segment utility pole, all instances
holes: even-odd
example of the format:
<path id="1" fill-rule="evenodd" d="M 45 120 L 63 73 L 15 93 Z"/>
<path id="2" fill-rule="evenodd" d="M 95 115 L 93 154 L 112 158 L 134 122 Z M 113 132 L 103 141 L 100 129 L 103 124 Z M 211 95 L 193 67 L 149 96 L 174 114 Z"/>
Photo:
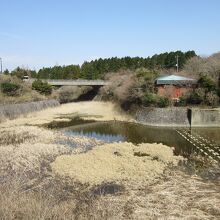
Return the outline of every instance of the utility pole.
<path id="1" fill-rule="evenodd" d="M 0 56 L 0 68 L 1 72 L 0 72 L 2 75 L 2 58 Z"/>
<path id="2" fill-rule="evenodd" d="M 176 57 L 177 61 L 176 65 L 177 69 L 177 74 L 179 70 L 179 56 L 177 55 Z"/>

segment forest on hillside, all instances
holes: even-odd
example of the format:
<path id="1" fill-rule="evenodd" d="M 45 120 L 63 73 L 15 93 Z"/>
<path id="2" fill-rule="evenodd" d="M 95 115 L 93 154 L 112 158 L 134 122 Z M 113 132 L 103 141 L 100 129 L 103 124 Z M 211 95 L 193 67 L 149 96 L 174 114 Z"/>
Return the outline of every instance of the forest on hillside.
<path id="1" fill-rule="evenodd" d="M 46 67 L 41 69 L 37 72 L 33 70 L 29 70 L 18 67 L 10 73 L 7 69 L 4 73 L 14 75 L 20 78 L 25 75 L 28 75 L 34 78 L 49 79 L 104 79 L 106 73 L 112 72 L 116 72 L 120 70 L 135 70 L 139 68 L 144 68 L 155 71 L 159 70 L 175 68 L 177 61 L 177 57 L 178 55 L 179 67 L 181 70 L 186 62 L 193 57 L 197 56 L 195 51 L 189 51 L 185 52 L 179 51 L 174 52 L 169 52 L 158 54 L 156 54 L 151 57 L 144 58 L 142 57 L 129 57 L 129 56 L 121 58 L 115 57 L 103 59 L 102 58 L 90 61 L 90 62 L 86 61 L 81 65 L 72 65 L 62 66 Z"/>
<path id="2" fill-rule="evenodd" d="M 220 52 L 207 57 L 198 57 L 193 50 L 185 53 L 180 52 L 166 53 L 154 56 L 150 58 L 129 58 L 131 57 L 120 58 L 100 59 L 90 62 L 86 62 L 81 66 L 76 65 L 62 66 L 57 66 L 50 68 L 43 68 L 37 72 L 25 69 L 19 67 L 10 73 L 9 71 L 4 71 L 5 74 L 0 77 L 0 103 L 18 102 L 34 100 L 40 100 L 51 97 L 56 98 L 63 103 L 71 100 L 75 100 L 76 94 L 90 91 L 90 87 L 83 90 L 80 88 L 67 88 L 58 90 L 54 88 L 47 83 L 38 78 L 63 79 L 105 79 L 111 82 L 111 84 L 100 89 L 99 94 L 102 100 L 108 100 L 117 102 L 125 109 L 130 109 L 132 105 L 139 106 L 149 106 L 166 107 L 174 104 L 179 106 L 196 105 L 212 106 L 214 107 L 219 105 L 220 97 Z M 191 77 L 198 80 L 197 86 L 194 90 L 180 97 L 178 103 L 173 103 L 169 92 L 163 97 L 159 96 L 155 87 L 155 79 L 162 73 L 171 73 L 175 71 L 176 59 L 178 55 L 180 71 L 177 74 Z M 25 83 L 21 80 L 25 74 L 38 79 L 34 81 L 32 85 Z"/>

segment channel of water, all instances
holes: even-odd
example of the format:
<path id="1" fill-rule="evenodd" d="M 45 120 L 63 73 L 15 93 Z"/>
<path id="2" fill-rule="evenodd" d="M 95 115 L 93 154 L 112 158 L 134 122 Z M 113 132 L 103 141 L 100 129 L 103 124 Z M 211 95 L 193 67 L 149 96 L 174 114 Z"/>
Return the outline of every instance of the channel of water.
<path id="1" fill-rule="evenodd" d="M 152 127 L 134 123 L 121 122 L 115 121 L 109 122 L 93 122 L 80 124 L 69 127 L 64 128 L 64 132 L 68 135 L 73 136 L 83 136 L 91 138 L 95 138 L 102 141 L 107 142 L 121 142 L 125 141 L 135 143 L 133 144 L 146 143 L 162 143 L 169 146 L 175 148 L 174 153 L 177 155 L 181 155 L 187 157 L 193 153 L 199 153 L 205 156 L 214 156 L 216 153 L 216 157 L 218 160 L 218 151 L 220 157 L 220 128 L 195 128 L 191 130 L 189 129 L 178 129 L 166 127 Z M 213 149 L 209 153 L 209 148 Z M 202 150 L 204 146 L 207 147 Z"/>

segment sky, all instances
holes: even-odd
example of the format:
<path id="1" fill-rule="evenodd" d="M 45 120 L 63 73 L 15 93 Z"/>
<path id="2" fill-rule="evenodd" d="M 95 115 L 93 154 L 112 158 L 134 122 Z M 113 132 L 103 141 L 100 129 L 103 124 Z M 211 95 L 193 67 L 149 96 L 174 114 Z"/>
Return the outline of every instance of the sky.
<path id="1" fill-rule="evenodd" d="M 11 70 L 19 66 L 38 70 L 44 66 L 79 64 L 93 59 L 110 57 L 137 56 L 145 57 L 164 52 L 180 50 L 184 51 L 191 50 L 195 50 L 198 55 L 205 56 L 220 51 L 220 0 L 0 0 L 0 56 L 3 61 L 3 69 L 7 68 Z"/>

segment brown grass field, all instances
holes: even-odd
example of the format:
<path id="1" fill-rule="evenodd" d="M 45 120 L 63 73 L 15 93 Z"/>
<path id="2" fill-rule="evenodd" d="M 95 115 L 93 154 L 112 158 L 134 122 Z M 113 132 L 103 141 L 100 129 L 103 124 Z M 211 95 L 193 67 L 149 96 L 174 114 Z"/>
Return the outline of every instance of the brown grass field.
<path id="1" fill-rule="evenodd" d="M 85 119 L 106 120 L 133 120 L 127 116 L 117 111 L 111 103 L 85 102 L 68 104 L 34 113 L 9 121 L 0 124 L 0 219 L 8 220 L 15 219 L 109 219 L 220 219 L 220 186 L 219 179 L 206 180 L 196 174 L 190 175 L 178 165 L 180 161 L 187 162 L 181 157 L 174 156 L 171 148 L 160 144 L 143 144 L 136 146 L 130 143 L 107 144 L 91 139 L 75 137 L 68 137 L 57 130 L 50 130 L 41 126 L 53 121 L 67 121 L 79 114 Z M 219 173 L 219 165 L 215 164 L 213 175 Z"/>

